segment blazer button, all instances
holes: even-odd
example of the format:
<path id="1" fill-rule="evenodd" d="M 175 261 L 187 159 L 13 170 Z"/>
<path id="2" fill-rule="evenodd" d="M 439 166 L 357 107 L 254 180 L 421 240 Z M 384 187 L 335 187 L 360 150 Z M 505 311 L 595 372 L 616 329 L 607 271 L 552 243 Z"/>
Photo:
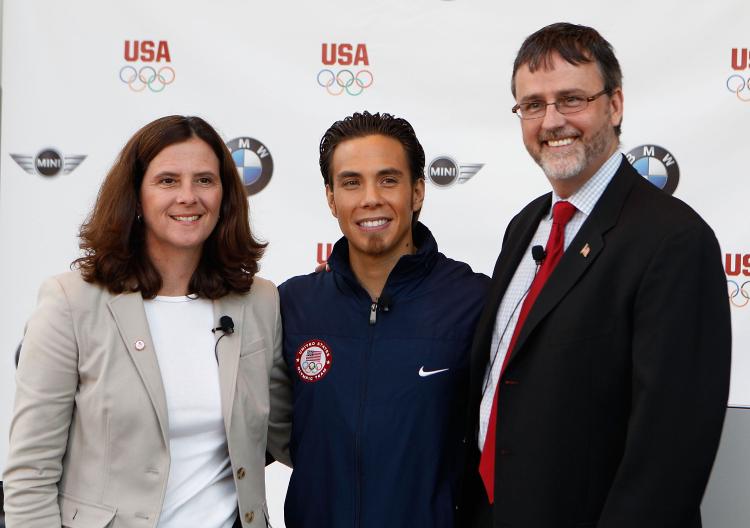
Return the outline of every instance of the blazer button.
<path id="1" fill-rule="evenodd" d="M 237 471 L 236 475 L 239 480 L 240 478 L 240 480 L 244 478 L 246 474 L 246 470 L 242 467 L 240 467 Z"/>
<path id="2" fill-rule="evenodd" d="M 244 516 L 246 524 L 247 523 L 252 523 L 254 519 L 254 512 L 252 511 L 248 512 L 246 512 Z"/>

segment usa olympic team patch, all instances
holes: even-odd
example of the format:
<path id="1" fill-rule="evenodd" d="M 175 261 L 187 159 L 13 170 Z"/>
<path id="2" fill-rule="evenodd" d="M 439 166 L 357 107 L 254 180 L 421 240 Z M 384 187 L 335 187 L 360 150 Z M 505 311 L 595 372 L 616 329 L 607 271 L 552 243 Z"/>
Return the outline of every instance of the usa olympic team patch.
<path id="1" fill-rule="evenodd" d="M 316 382 L 323 378 L 330 370 L 332 357 L 329 348 L 325 342 L 315 339 L 306 342 L 297 350 L 295 364 L 298 375 L 303 381 L 310 382 Z"/>

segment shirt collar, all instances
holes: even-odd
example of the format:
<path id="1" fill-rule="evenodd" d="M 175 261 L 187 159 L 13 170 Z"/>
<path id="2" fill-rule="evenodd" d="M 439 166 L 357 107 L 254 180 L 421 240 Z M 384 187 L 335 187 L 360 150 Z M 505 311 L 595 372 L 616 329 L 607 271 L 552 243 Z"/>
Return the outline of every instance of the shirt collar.
<path id="1" fill-rule="evenodd" d="M 418 284 L 417 278 L 424 276 L 431 270 L 437 260 L 438 254 L 438 248 L 437 243 L 429 229 L 422 222 L 417 222 L 413 229 L 413 242 L 417 249 L 413 255 L 402 255 L 388 277 L 386 285 L 389 289 L 403 283 L 413 283 Z M 359 284 L 350 266 L 348 240 L 343 236 L 335 244 L 328 261 L 331 270 L 343 276 L 353 283 Z"/>
<path id="2" fill-rule="evenodd" d="M 599 199 L 619 168 L 622 158 L 622 154 L 618 149 L 595 173 L 585 184 L 566 200 L 571 203 L 581 212 L 586 216 L 590 214 Z M 563 200 L 553 190 L 550 210 L 546 216 L 547 219 L 551 219 L 552 211 L 552 207 L 559 201 Z"/>

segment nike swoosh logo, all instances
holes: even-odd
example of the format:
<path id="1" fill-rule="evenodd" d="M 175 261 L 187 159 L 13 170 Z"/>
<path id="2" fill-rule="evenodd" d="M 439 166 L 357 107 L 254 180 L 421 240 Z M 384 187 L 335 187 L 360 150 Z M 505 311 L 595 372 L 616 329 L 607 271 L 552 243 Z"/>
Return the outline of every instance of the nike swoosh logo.
<path id="1" fill-rule="evenodd" d="M 425 371 L 423 366 L 421 366 L 418 373 L 420 377 L 426 377 L 443 372 L 447 371 L 450 369 L 448 368 L 437 370 L 429 371 Z"/>

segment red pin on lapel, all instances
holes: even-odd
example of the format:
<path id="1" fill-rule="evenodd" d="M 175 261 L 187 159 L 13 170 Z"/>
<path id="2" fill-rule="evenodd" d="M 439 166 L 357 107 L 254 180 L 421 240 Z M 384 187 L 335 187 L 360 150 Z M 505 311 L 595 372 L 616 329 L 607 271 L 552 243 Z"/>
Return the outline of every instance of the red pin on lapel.
<path id="1" fill-rule="evenodd" d="M 590 252 L 590 247 L 588 243 L 587 242 L 581 250 L 580 249 L 580 254 L 585 258 L 587 257 Z"/>

